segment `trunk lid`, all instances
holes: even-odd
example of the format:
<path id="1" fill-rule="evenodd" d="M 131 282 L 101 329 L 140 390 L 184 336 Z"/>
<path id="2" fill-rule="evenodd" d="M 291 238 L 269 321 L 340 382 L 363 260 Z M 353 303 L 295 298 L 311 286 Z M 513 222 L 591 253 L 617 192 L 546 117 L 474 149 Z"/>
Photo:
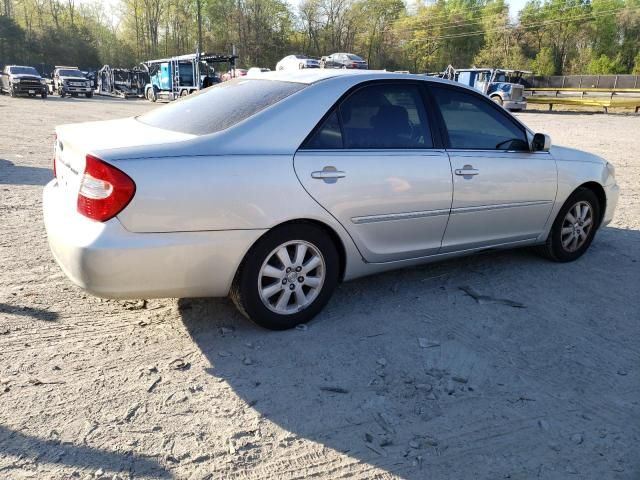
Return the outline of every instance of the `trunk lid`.
<path id="1" fill-rule="evenodd" d="M 86 166 L 86 155 L 91 154 L 108 162 L 109 158 L 104 158 L 104 153 L 134 147 L 172 143 L 192 139 L 193 135 L 161 129 L 143 124 L 132 118 L 125 119 L 64 125 L 56 127 L 56 137 L 54 163 L 58 184 L 67 200 L 69 207 L 75 209 L 80 185 Z"/>

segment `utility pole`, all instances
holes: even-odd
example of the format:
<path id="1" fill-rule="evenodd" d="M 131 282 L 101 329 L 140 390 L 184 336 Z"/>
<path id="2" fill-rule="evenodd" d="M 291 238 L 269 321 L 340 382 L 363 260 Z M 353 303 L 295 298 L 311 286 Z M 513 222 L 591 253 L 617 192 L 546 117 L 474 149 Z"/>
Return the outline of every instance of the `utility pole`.
<path id="1" fill-rule="evenodd" d="M 197 15 L 198 37 L 198 52 L 202 52 L 203 51 L 202 46 L 202 26 L 201 5 L 201 0 L 196 0 L 197 10 Z"/>

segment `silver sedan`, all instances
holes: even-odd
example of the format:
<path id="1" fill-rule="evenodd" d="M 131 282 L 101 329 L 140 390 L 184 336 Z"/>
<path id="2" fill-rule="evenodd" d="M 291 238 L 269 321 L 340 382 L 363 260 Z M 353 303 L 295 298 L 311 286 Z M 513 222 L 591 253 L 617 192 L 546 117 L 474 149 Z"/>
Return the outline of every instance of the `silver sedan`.
<path id="1" fill-rule="evenodd" d="M 550 259 L 561 262 L 575 260 L 588 249 L 598 228 L 610 222 L 619 196 L 613 166 L 595 155 L 552 145 L 549 136 L 532 131 L 481 93 L 454 83 L 428 77 L 368 71 L 304 70 L 268 73 L 254 79 L 235 79 L 135 118 L 60 126 L 56 128 L 55 177 L 44 189 L 44 217 L 52 253 L 71 281 L 97 296 L 119 298 L 231 296 L 242 313 L 266 328 L 285 329 L 310 320 L 329 300 L 338 282 L 388 270 L 492 249 L 533 246 Z"/>

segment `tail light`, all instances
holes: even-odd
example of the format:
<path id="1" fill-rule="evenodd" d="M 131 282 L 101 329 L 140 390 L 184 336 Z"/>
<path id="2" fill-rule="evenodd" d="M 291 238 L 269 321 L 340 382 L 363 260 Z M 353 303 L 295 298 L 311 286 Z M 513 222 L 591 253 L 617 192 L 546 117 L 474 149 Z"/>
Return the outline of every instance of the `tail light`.
<path id="1" fill-rule="evenodd" d="M 87 155 L 85 171 L 81 181 L 77 205 L 79 213 L 94 220 L 104 222 L 114 217 L 125 208 L 134 196 L 136 188 L 135 184 L 131 178 L 120 170 L 91 155 Z"/>

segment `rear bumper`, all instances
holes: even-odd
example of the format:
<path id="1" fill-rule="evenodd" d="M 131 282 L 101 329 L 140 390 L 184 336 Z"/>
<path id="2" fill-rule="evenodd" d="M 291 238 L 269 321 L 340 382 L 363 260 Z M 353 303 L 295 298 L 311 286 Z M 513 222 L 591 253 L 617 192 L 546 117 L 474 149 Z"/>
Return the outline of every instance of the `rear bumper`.
<path id="1" fill-rule="evenodd" d="M 504 100 L 503 105 L 504 108 L 510 110 L 525 110 L 527 106 L 527 104 L 526 100 L 521 100 L 517 101 L 511 100 Z"/>
<path id="2" fill-rule="evenodd" d="M 246 252 L 264 231 L 258 230 L 158 233 L 133 233 L 126 230 L 116 217 L 103 224 L 86 218 L 70 208 L 57 185 L 57 181 L 53 180 L 44 188 L 43 201 L 44 220 L 50 247 L 54 257 L 66 275 L 76 284 L 94 295 L 111 298 L 143 298 L 221 296 L 227 296 L 237 268 Z"/>

